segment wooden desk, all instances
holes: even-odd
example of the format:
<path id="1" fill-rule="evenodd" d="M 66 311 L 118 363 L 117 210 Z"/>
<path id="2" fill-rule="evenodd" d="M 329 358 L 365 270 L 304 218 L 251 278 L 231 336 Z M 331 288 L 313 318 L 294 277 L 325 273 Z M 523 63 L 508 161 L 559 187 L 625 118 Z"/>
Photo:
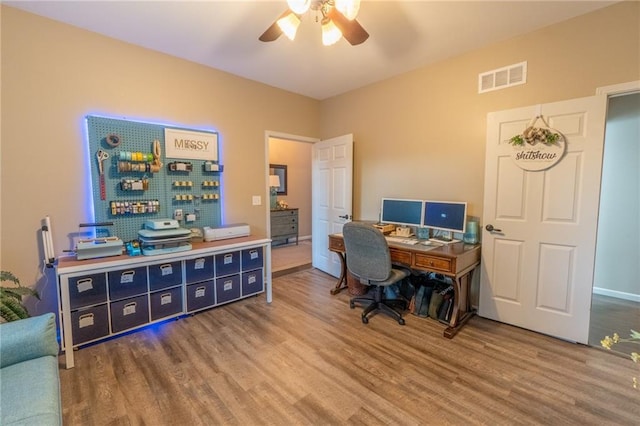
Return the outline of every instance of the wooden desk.
<path id="1" fill-rule="evenodd" d="M 469 297 L 469 290 L 473 272 L 480 263 L 480 244 L 470 245 L 461 242 L 437 247 L 427 246 L 420 244 L 410 245 L 388 241 L 392 263 L 408 267 L 413 270 L 439 273 L 452 279 L 454 290 L 454 307 L 448 327 L 444 330 L 444 336 L 451 339 L 467 321 L 475 314 L 475 310 L 471 308 Z M 341 275 L 335 287 L 331 290 L 331 294 L 336 294 L 346 287 L 346 276 L 347 272 L 344 241 L 342 234 L 330 234 L 329 239 L 329 250 L 338 254 L 341 261 Z"/>

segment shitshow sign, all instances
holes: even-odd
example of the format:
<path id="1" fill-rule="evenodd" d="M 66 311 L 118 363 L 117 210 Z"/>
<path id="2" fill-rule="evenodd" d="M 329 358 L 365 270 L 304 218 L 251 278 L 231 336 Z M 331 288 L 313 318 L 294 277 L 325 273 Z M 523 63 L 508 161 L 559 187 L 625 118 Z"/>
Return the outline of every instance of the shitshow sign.
<path id="1" fill-rule="evenodd" d="M 218 161 L 218 137 L 217 133 L 196 132 L 178 129 L 165 128 L 165 144 L 166 158 L 192 159 L 201 160 Z"/>
<path id="2" fill-rule="evenodd" d="M 563 140 L 550 145 L 544 145 L 540 144 L 535 146 L 515 146 L 512 154 L 512 158 L 520 168 L 525 170 L 536 171 L 544 170 L 553 166 L 561 159 L 564 153 L 565 145 Z"/>
<path id="3" fill-rule="evenodd" d="M 564 137 L 560 133 L 549 128 L 540 128 L 529 126 L 521 135 L 517 135 L 510 139 L 509 143 L 513 146 L 512 158 L 519 167 L 525 170 L 536 171 L 545 170 L 556 164 L 563 156 L 565 149 L 565 142 Z"/>

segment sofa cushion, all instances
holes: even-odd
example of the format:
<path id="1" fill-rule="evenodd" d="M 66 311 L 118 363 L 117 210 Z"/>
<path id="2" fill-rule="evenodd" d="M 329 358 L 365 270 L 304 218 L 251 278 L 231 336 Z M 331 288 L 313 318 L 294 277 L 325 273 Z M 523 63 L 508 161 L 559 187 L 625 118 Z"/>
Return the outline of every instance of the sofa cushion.
<path id="1" fill-rule="evenodd" d="M 0 424 L 4 426 L 12 425 L 61 425 L 60 388 L 57 357 L 51 356 L 44 356 L 19 363 L 0 369 L 0 393 L 2 397 L 0 412 Z"/>
<path id="2" fill-rule="evenodd" d="M 56 330 L 55 315 L 51 313 L 47 313 L 42 315 L 7 323 L 0 324 L 0 369 L 19 362 L 49 355 L 57 357 L 59 350 Z"/>

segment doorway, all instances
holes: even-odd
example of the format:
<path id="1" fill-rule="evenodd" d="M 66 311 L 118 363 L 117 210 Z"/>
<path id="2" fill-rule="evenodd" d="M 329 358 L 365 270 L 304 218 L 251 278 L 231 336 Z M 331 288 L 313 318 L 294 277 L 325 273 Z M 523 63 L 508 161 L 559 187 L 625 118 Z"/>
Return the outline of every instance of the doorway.
<path id="1" fill-rule="evenodd" d="M 637 330 L 640 323 L 640 261 L 640 182 L 640 91 L 610 97 L 608 101 L 597 238 L 591 318 L 589 330 L 589 346 L 601 347 L 600 341 L 606 336 L 611 336 L 616 332 L 622 337 L 628 337 L 631 328 Z M 630 344 L 619 344 L 611 348 L 615 351 L 627 355 L 631 352 Z"/>
<path id="2" fill-rule="evenodd" d="M 268 227 L 272 240 L 272 273 L 274 277 L 310 267 L 312 258 L 311 244 L 311 150 L 315 139 L 267 132 L 267 170 L 269 174 L 270 166 L 276 164 L 286 168 L 286 191 L 276 194 L 276 198 L 279 203 L 279 211 L 269 210 Z M 283 238 L 277 238 L 272 227 L 272 213 L 276 213 L 275 217 L 285 213 L 282 208 L 295 209 L 297 237 Z M 278 224 L 275 228 L 280 229 L 283 224 Z M 291 218 L 279 218 L 278 220 Z"/>

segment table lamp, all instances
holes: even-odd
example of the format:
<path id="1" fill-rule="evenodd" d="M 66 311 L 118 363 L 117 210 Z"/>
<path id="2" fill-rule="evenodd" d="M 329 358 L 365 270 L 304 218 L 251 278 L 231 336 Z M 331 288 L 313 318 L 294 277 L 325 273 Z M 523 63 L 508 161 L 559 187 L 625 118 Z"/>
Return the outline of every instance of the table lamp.
<path id="1" fill-rule="evenodd" d="M 277 188 L 280 187 L 280 177 L 277 175 L 270 175 L 269 177 L 270 195 L 270 208 L 272 209 L 276 209 L 277 205 Z"/>

